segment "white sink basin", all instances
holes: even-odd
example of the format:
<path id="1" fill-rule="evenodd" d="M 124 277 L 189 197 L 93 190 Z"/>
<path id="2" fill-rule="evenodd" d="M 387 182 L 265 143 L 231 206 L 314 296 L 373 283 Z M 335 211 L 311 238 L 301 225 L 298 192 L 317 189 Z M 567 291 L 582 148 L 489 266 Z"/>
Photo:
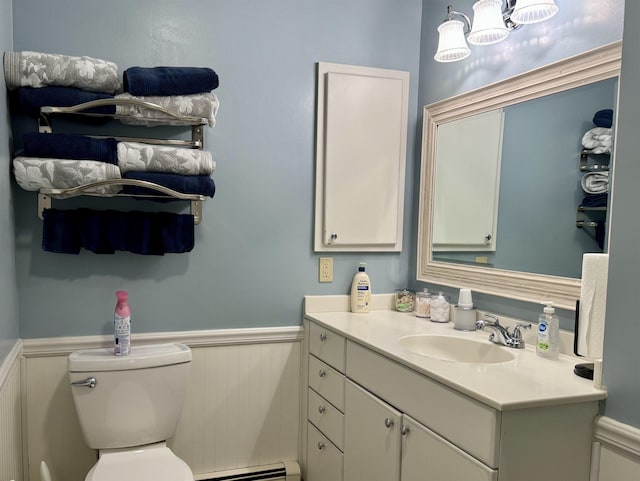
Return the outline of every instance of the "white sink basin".
<path id="1" fill-rule="evenodd" d="M 513 360 L 515 356 L 507 347 L 494 344 L 487 341 L 481 341 L 465 338 L 437 335 L 410 335 L 398 339 L 399 345 L 404 348 L 417 354 L 434 359 L 448 361 L 464 363 L 501 363 Z"/>

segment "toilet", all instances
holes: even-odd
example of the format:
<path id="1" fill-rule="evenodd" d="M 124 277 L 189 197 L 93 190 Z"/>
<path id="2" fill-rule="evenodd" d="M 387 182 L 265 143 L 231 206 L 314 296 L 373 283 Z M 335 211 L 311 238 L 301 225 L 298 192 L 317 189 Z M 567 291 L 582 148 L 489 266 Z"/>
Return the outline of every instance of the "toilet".
<path id="1" fill-rule="evenodd" d="M 75 406 L 85 442 L 89 447 L 98 451 L 98 460 L 86 476 L 85 481 L 193 481 L 193 474 L 187 464 L 173 453 L 166 445 L 166 440 L 174 435 L 186 391 L 192 357 L 190 349 L 182 343 L 133 346 L 129 356 L 114 356 L 112 348 L 78 350 L 69 355 L 67 364 Z"/>

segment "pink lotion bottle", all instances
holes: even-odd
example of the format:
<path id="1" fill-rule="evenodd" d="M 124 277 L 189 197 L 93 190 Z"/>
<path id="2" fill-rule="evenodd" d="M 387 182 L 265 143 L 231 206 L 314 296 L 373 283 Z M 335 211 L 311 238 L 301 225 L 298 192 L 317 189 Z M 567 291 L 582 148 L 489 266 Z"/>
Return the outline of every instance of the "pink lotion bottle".
<path id="1" fill-rule="evenodd" d="M 125 356 L 130 354 L 130 341 L 131 331 L 130 327 L 131 319 L 131 314 L 130 307 L 128 303 L 128 295 L 127 291 L 120 290 L 116 291 L 117 302 L 114 314 L 114 355 L 119 356 Z"/>

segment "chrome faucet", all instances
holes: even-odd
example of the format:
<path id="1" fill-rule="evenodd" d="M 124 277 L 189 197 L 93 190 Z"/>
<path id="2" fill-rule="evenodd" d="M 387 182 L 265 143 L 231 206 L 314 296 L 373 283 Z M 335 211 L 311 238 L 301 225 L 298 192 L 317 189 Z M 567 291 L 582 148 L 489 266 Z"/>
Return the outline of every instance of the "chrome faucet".
<path id="1" fill-rule="evenodd" d="M 531 323 L 517 322 L 511 334 L 507 327 L 501 325 L 497 316 L 489 314 L 485 314 L 485 317 L 491 319 L 481 319 L 476 322 L 476 328 L 479 330 L 490 329 L 493 331 L 490 335 L 488 340 L 494 343 L 504 345 L 508 347 L 520 349 L 524 348 L 525 342 L 523 338 L 522 339 L 521 329 L 531 329 Z"/>

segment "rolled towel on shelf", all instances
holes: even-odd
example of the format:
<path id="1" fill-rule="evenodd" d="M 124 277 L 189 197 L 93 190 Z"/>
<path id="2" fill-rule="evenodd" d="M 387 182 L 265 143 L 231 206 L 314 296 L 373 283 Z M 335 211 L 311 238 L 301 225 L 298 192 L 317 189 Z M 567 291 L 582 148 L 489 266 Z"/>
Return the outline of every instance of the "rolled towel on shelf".
<path id="1" fill-rule="evenodd" d="M 6 51 L 4 55 L 4 71 L 6 86 L 10 90 L 20 87 L 34 87 L 55 86 L 74 87 L 88 91 L 114 94 L 121 89 L 117 65 L 110 61 L 84 56 L 72 56 L 29 51 L 14 52 Z"/>
<path id="2" fill-rule="evenodd" d="M 173 113 L 186 116 L 206 119 L 210 128 L 215 126 L 219 103 L 217 96 L 212 93 L 199 93 L 187 95 L 161 96 L 135 96 L 128 93 L 123 93 L 115 96 L 115 100 L 124 99 L 135 99 L 155 104 Z M 135 118 L 121 119 L 123 123 L 131 125 L 141 125 L 152 126 L 159 125 L 159 120 L 164 125 L 181 125 L 185 123 L 163 112 L 131 104 L 124 104 L 116 106 L 116 114 Z"/>
<path id="3" fill-rule="evenodd" d="M 144 255 L 162 255 L 166 253 L 182 253 L 191 251 L 194 246 L 194 215 L 165 212 L 144 212 L 134 211 L 126 212 L 110 210 L 98 211 L 87 209 L 65 210 L 45 209 L 43 214 L 42 250 L 59 253 L 78 254 L 82 248 L 98 254 L 112 254 L 118 251 L 126 251 Z"/>
<path id="4" fill-rule="evenodd" d="M 610 153 L 612 144 L 612 131 L 610 128 L 596 127 L 586 132 L 582 139 L 582 144 L 584 148 L 590 150 L 592 153 L 597 154 Z"/>
<path id="5" fill-rule="evenodd" d="M 29 191 L 37 191 L 41 189 L 64 189 L 76 187 L 103 180 L 121 178 L 120 171 L 116 165 L 92 160 L 81 160 L 25 157 L 20 156 L 13 159 L 15 178 L 20 187 Z M 103 186 L 88 190 L 88 192 L 106 194 L 112 194 L 120 191 L 121 186 Z"/>
<path id="6" fill-rule="evenodd" d="M 583 198 L 582 205 L 586 207 L 606 207 L 608 203 L 608 193 L 603 193 L 599 194 L 589 194 Z"/>
<path id="7" fill-rule="evenodd" d="M 119 142 L 117 146 L 117 154 L 118 164 L 122 174 L 131 171 L 156 172 L 161 172 L 185 175 L 211 175 L 216 167 L 210 152 L 203 150 L 176 147 L 152 145 L 134 142 Z"/>
<path id="8" fill-rule="evenodd" d="M 215 185 L 213 179 L 207 175 L 191 176 L 165 173 L 147 172 L 129 172 L 122 174 L 122 178 L 139 180 L 151 182 L 185 194 L 196 194 L 211 197 L 215 195 Z M 163 193 L 142 187 L 132 186 L 123 186 L 123 193 L 134 195 L 155 195 L 165 197 Z"/>
<path id="9" fill-rule="evenodd" d="M 588 172 L 583 175 L 581 182 L 581 186 L 585 193 L 590 194 L 600 194 L 608 192 L 609 188 L 609 172 Z"/>
<path id="10" fill-rule="evenodd" d="M 613 119 L 613 109 L 604 109 L 597 111 L 593 118 L 593 122 L 597 127 L 610 128 L 612 127 Z"/>
<path id="11" fill-rule="evenodd" d="M 192 67 L 172 67 L 161 66 L 157 67 L 133 67 L 126 69 L 123 73 L 123 85 L 124 91 L 137 96 L 162 96 L 185 95 L 212 91 L 219 86 L 219 79 L 217 73 L 210 68 Z"/>
<path id="12" fill-rule="evenodd" d="M 91 92 L 72 87 L 63 87 L 51 86 L 41 88 L 21 87 L 17 89 L 12 93 L 12 97 L 19 110 L 32 117 L 38 117 L 40 114 L 40 109 L 45 106 L 60 107 L 68 107 L 95 100 L 110 99 L 114 96 L 105 93 Z M 85 113 L 92 113 L 112 115 L 116 113 L 116 106 L 106 106 L 96 107 L 82 111 Z"/>
<path id="13" fill-rule="evenodd" d="M 25 133 L 23 136 L 23 156 L 28 157 L 85 160 L 93 160 L 118 165 L 117 145 L 118 141 L 114 138 L 97 139 L 82 135 L 51 133 Z"/>

